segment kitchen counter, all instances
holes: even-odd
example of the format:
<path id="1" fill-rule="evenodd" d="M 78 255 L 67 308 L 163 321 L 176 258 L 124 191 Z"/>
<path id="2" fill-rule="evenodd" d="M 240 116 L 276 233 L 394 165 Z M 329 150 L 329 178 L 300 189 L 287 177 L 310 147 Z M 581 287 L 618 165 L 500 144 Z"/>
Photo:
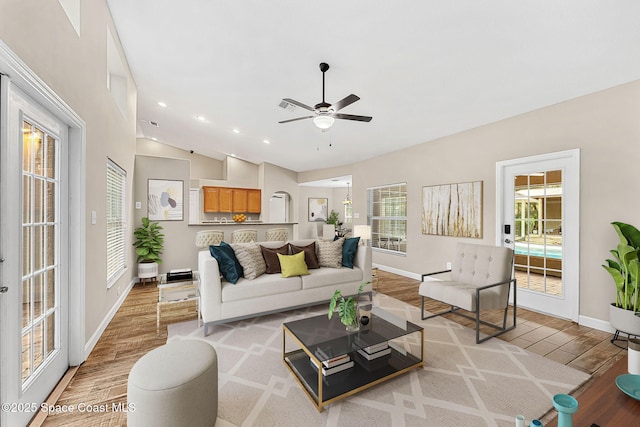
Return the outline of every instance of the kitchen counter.
<path id="1" fill-rule="evenodd" d="M 252 221 L 248 220 L 243 222 L 235 222 L 231 220 L 227 222 L 224 222 L 212 220 L 210 221 L 205 221 L 198 223 L 192 223 L 188 225 L 193 226 L 238 226 L 242 225 L 244 226 L 253 225 L 251 226 L 258 225 L 281 226 L 292 226 L 298 223 L 276 223 L 272 222 Z"/>
<path id="2" fill-rule="evenodd" d="M 279 223 L 251 221 L 247 221 L 239 223 L 231 221 L 226 223 L 222 222 L 211 221 L 188 225 L 198 228 L 194 231 L 217 230 L 224 232 L 224 241 L 229 242 L 231 241 L 231 233 L 236 230 L 245 229 L 253 229 L 257 230 L 258 236 L 257 241 L 265 241 L 266 239 L 265 234 L 268 229 L 275 228 L 287 228 L 289 235 L 289 239 L 294 239 L 294 226 L 298 223 Z"/>

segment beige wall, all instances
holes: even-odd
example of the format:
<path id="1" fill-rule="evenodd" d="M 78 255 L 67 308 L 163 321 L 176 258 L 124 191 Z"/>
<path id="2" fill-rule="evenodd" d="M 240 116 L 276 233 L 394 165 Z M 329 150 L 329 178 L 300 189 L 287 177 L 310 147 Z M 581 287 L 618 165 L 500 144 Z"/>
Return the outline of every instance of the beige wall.
<path id="1" fill-rule="evenodd" d="M 482 180 L 484 184 L 484 243 L 495 244 L 496 198 L 495 166 L 498 161 L 577 148 L 581 148 L 580 242 L 580 316 L 608 321 L 608 303 L 614 300 L 614 288 L 609 276 L 600 266 L 618 240 L 609 223 L 615 220 L 639 224 L 640 198 L 631 196 L 638 180 L 636 167 L 640 158 L 640 80 L 454 135 L 349 166 L 299 174 L 299 182 L 310 181 L 349 174 L 353 175 L 353 211 L 361 214 L 354 224 L 366 223 L 366 187 L 407 181 L 408 201 L 408 252 L 406 257 L 374 252 L 374 262 L 416 274 L 444 267 L 458 238 L 421 235 L 421 188 L 426 185 Z"/>
<path id="2" fill-rule="evenodd" d="M 136 141 L 136 153 L 142 155 L 180 159 L 184 159 L 190 161 L 190 175 L 191 179 L 208 179 L 221 180 L 223 176 L 223 161 L 194 153 L 162 143 L 145 138 L 138 138 Z"/>
<path id="3" fill-rule="evenodd" d="M 102 0 L 82 2 L 81 13 L 81 32 L 79 37 L 66 16 L 58 1 L 22 0 L 2 0 L 0 7 L 0 39 L 48 86 L 74 110 L 86 124 L 86 151 L 78 156 L 86 158 L 85 215 L 89 219 L 93 210 L 98 215 L 95 226 L 88 220 L 85 230 L 86 253 L 83 282 L 85 289 L 85 340 L 89 341 L 118 300 L 118 293 L 131 283 L 136 271 L 130 267 L 112 288 L 106 289 L 106 226 L 105 222 L 106 202 L 106 161 L 109 157 L 127 171 L 127 194 L 131 194 L 135 147 L 136 95 L 135 83 L 127 70 L 126 117 L 121 113 L 106 87 L 107 67 L 107 27 L 116 35 L 106 2 Z M 131 236 L 128 236 L 127 247 L 131 261 Z M 127 66 L 122 50 L 117 41 L 122 62 Z M 70 151 L 81 151 L 83 147 L 71 146 Z M 133 212 L 133 208 L 127 216 L 130 223 Z M 71 168 L 82 168 L 80 164 L 73 164 Z"/>

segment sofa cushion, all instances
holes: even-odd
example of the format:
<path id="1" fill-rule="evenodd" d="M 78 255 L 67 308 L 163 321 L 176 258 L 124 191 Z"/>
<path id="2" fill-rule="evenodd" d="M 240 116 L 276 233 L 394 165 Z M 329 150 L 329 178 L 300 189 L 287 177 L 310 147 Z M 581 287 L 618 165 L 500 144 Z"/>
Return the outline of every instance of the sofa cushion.
<path id="1" fill-rule="evenodd" d="M 233 249 L 236 257 L 243 269 L 243 275 L 247 280 L 252 280 L 266 272 L 266 265 L 259 245 L 253 241 L 248 243 L 232 243 L 231 246 Z"/>
<path id="2" fill-rule="evenodd" d="M 343 244 L 342 249 L 342 267 L 353 268 L 354 266 L 354 260 L 360 239 L 360 237 L 355 237 L 353 238 L 346 238 Z"/>
<path id="3" fill-rule="evenodd" d="M 344 238 L 332 241 L 324 240 L 317 240 L 316 242 L 320 267 L 341 268 L 342 264 L 342 247 L 344 242 Z"/>
<path id="4" fill-rule="evenodd" d="M 357 267 L 352 269 L 340 268 L 342 269 L 330 268 L 321 268 L 313 271 L 310 275 L 302 277 L 302 289 L 308 289 L 319 288 L 327 286 L 335 286 L 335 289 L 339 288 L 341 283 L 348 283 L 360 281 L 363 279 L 363 273 L 361 269 Z"/>
<path id="5" fill-rule="evenodd" d="M 305 261 L 305 252 L 300 252 L 293 255 L 287 255 L 277 254 L 281 267 L 282 277 L 288 277 L 295 276 L 306 275 L 310 274 L 307 268 Z"/>
<path id="6" fill-rule="evenodd" d="M 290 242 L 291 252 L 292 254 L 296 254 L 300 252 L 304 252 L 304 259 L 308 269 L 315 269 L 320 267 L 316 252 L 316 247 L 315 240 L 308 245 L 304 246 L 298 246 Z"/>
<path id="7" fill-rule="evenodd" d="M 301 276 L 295 276 L 287 278 L 283 278 L 279 275 L 265 274 L 253 280 L 239 279 L 237 285 L 231 285 L 230 283 L 222 282 L 221 298 L 223 303 L 233 301 L 249 300 L 270 295 L 274 295 L 283 294 L 283 298 L 287 298 L 285 294 L 299 291 L 302 287 Z M 264 311 L 268 311 L 270 307 L 264 307 Z"/>
<path id="8" fill-rule="evenodd" d="M 262 254 L 265 261 L 266 267 L 266 274 L 272 274 L 281 273 L 281 268 L 277 253 L 278 254 L 289 255 L 289 244 L 284 244 L 286 245 L 276 248 L 270 248 L 260 245 Z"/>
<path id="9" fill-rule="evenodd" d="M 225 242 L 221 242 L 219 246 L 212 245 L 209 247 L 211 255 L 217 260 L 220 272 L 224 278 L 224 279 L 233 284 L 236 284 L 239 279 L 243 274 L 243 269 L 237 259 L 231 246 Z"/>

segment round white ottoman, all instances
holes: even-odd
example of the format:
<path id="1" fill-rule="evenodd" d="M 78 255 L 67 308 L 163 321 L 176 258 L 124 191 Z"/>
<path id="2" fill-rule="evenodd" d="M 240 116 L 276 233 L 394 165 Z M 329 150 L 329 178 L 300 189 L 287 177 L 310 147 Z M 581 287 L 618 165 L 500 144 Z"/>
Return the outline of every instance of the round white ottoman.
<path id="1" fill-rule="evenodd" d="M 213 426 L 216 422 L 218 402 L 218 378 L 217 355 L 212 346 L 204 342 L 195 340 L 185 340 L 172 342 L 150 351 L 136 362 L 130 372 L 128 379 L 127 399 L 130 406 L 127 416 L 127 426 L 147 426 Z"/>

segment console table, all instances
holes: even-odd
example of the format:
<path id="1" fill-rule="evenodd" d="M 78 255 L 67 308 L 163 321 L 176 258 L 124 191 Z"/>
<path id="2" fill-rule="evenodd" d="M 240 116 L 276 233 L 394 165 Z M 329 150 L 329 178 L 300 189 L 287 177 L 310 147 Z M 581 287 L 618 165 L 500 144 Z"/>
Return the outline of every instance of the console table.
<path id="1" fill-rule="evenodd" d="M 637 425 L 640 415 L 640 402 L 625 394 L 615 384 L 616 377 L 627 373 L 628 363 L 626 354 L 621 360 L 616 363 L 604 374 L 594 380 L 590 387 L 577 397 L 578 403 L 578 410 L 573 416 L 573 426 L 589 426 L 595 424 L 601 427 L 610 426 L 628 426 Z M 557 427 L 557 417 L 547 423 L 546 427 Z"/>

